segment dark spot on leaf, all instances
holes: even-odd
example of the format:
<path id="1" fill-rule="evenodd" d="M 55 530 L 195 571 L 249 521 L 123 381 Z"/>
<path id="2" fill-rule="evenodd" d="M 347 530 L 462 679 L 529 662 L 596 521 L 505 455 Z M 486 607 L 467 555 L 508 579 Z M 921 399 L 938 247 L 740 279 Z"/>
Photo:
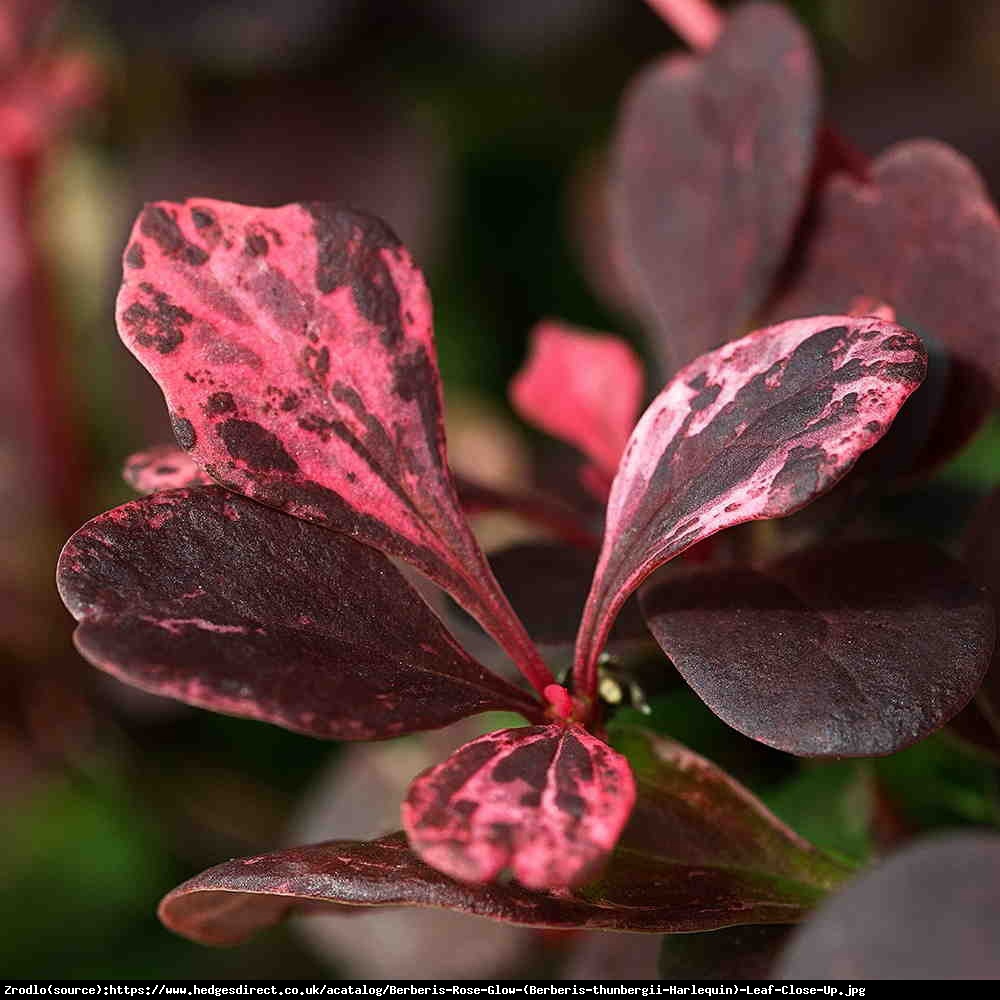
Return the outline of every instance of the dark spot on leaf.
<path id="1" fill-rule="evenodd" d="M 211 416 L 218 415 L 223 413 L 235 411 L 236 405 L 232 394 L 227 392 L 216 392 L 209 396 L 205 406 L 206 413 Z"/>
<path id="2" fill-rule="evenodd" d="M 453 804 L 452 809 L 458 814 L 463 817 L 470 817 L 479 807 L 478 803 L 470 800 L 459 800 Z"/>
<path id="3" fill-rule="evenodd" d="M 280 409 L 285 412 L 290 412 L 296 409 L 300 404 L 300 398 L 295 392 L 290 392 L 281 400 Z"/>
<path id="4" fill-rule="evenodd" d="M 128 266 L 134 269 L 141 269 L 145 267 L 145 257 L 142 244 L 138 242 L 133 242 L 129 247 L 125 255 L 125 261 Z"/>
<path id="5" fill-rule="evenodd" d="M 258 234 L 251 234 L 247 236 L 245 243 L 245 251 L 247 255 L 253 257 L 266 256 L 269 249 L 269 245 L 265 237 Z"/>
<path id="6" fill-rule="evenodd" d="M 215 224 L 215 219 L 214 215 L 204 209 L 196 208 L 192 208 L 191 212 L 192 220 L 197 229 L 202 229 L 209 228 Z"/>
<path id="7" fill-rule="evenodd" d="M 530 808 L 536 808 L 541 805 L 541 791 L 530 791 L 523 794 L 520 799 L 520 804 Z"/>
<path id="8" fill-rule="evenodd" d="M 278 437 L 254 421 L 229 419 L 218 426 L 218 432 L 231 456 L 246 463 L 250 467 L 257 470 L 270 470 L 293 473 L 298 470 L 297 464 L 287 452 Z"/>
<path id="9" fill-rule="evenodd" d="M 569 815 L 575 820 L 580 820 L 585 812 L 585 800 L 577 794 L 563 791 L 559 791 L 556 796 L 555 801 L 555 805 L 561 811 Z"/>
<path id="10" fill-rule="evenodd" d="M 156 289 L 146 281 L 139 288 L 152 299 L 152 307 L 137 301 L 130 304 L 122 315 L 123 321 L 138 344 L 146 348 L 154 348 L 161 354 L 169 354 L 184 341 L 183 327 L 191 323 L 194 317 L 187 310 L 172 303 L 165 293 Z"/>
<path id="11" fill-rule="evenodd" d="M 174 259 L 179 259 L 192 266 L 202 266 L 208 259 L 208 254 L 201 248 L 187 241 L 176 221 L 168 212 L 158 205 L 150 205 L 144 210 L 140 224 L 140 232 L 155 241 L 165 255 Z"/>
<path id="12" fill-rule="evenodd" d="M 540 739 L 515 749 L 496 766 L 493 772 L 493 777 L 497 782 L 506 783 L 520 779 L 527 783 L 530 787 L 539 791 L 545 787 L 548 772 L 557 748 L 557 741 L 550 739 Z"/>
<path id="13" fill-rule="evenodd" d="M 714 403 L 721 391 L 721 385 L 707 385 L 700 389 L 697 395 L 692 398 L 689 404 L 691 410 L 696 412 L 704 409 Z"/>
<path id="14" fill-rule="evenodd" d="M 171 417 L 172 428 L 176 439 L 180 447 L 186 451 L 194 447 L 197 439 L 197 435 L 191 422 L 185 418 L 178 417 L 172 414 Z"/>

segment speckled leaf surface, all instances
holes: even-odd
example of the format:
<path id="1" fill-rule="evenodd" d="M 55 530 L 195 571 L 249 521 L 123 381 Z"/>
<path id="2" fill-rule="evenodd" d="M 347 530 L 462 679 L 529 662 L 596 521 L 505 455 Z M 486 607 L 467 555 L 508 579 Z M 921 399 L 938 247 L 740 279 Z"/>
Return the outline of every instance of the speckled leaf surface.
<path id="1" fill-rule="evenodd" d="M 356 913 L 358 907 L 391 906 L 445 908 L 507 922 L 545 928 L 627 930 L 666 933 L 712 930 L 739 924 L 786 924 L 800 921 L 830 887 L 846 878 L 848 871 L 809 846 L 775 818 L 744 789 L 709 762 L 674 743 L 634 730 L 616 733 L 616 746 L 634 756 L 639 797 L 632 819 L 599 879 L 577 889 L 529 890 L 514 881 L 472 884 L 454 879 L 418 859 L 401 832 L 373 841 L 333 841 L 220 864 L 179 886 L 161 902 L 160 917 L 174 931 L 206 944 L 235 945 L 292 913 Z"/>
<path id="2" fill-rule="evenodd" d="M 124 256 L 124 279 L 117 306 L 118 328 L 124 342 L 160 384 L 170 409 L 178 442 L 215 479 L 231 489 L 300 517 L 354 536 L 416 566 L 454 595 L 521 664 L 538 670 L 540 687 L 550 680 L 495 583 L 459 508 L 447 467 L 429 295 L 421 273 L 391 230 L 377 219 L 320 202 L 266 209 L 196 198 L 183 204 L 150 203 L 137 220 Z"/>
<path id="3" fill-rule="evenodd" d="M 563 888 L 589 880 L 600 870 L 618 839 L 634 804 L 635 789 L 628 761 L 576 724 L 555 724 L 497 731 L 470 742 L 414 780 L 402 809 L 403 824 L 413 848 L 430 865 L 464 882 L 490 882 L 507 868 L 522 885 L 534 889 Z"/>
<path id="4" fill-rule="evenodd" d="M 706 56 L 672 56 L 648 68 L 631 87 L 621 112 L 612 177 L 612 204 L 623 264 L 665 375 L 745 330 L 767 297 L 797 224 L 812 163 L 818 107 L 817 69 L 807 36 L 786 9 L 775 4 L 754 3 L 737 8 L 728 19 L 722 36 Z"/>
<path id="5" fill-rule="evenodd" d="M 315 736 L 339 739 L 377 739 L 445 725 L 467 715 L 496 708 L 539 714 L 531 698 L 470 660 L 384 556 L 352 540 L 213 486 L 164 492 L 123 505 L 92 520 L 69 540 L 59 561 L 58 580 L 63 600 L 79 622 L 76 645 L 90 662 L 132 685 L 215 711 L 263 720 Z"/>
<path id="6" fill-rule="evenodd" d="M 122 471 L 122 477 L 129 486 L 138 493 L 147 494 L 172 489 L 212 484 L 212 480 L 188 454 L 175 445 L 166 444 L 154 446 L 144 451 L 132 454 L 125 460 Z"/>
<path id="7" fill-rule="evenodd" d="M 927 140 L 914 140 L 891 147 L 873 162 L 866 183 L 841 173 L 831 178 L 819 203 L 801 274 L 771 315 L 777 319 L 846 309 L 860 297 L 890 305 L 898 322 L 938 342 L 951 353 L 948 394 L 941 409 L 941 419 L 926 446 L 925 464 L 947 457 L 967 440 L 988 412 L 1000 380 L 1000 287 L 995 278 L 1000 269 L 1000 221 L 984 182 L 970 161 L 947 145 Z"/>
<path id="8" fill-rule="evenodd" d="M 936 980 L 998 980 L 1000 974 L 1000 838 L 995 834 L 968 832 L 926 839 L 914 844 L 862 876 L 828 901 L 795 933 L 774 974 L 781 979 Z"/>
<path id="9" fill-rule="evenodd" d="M 989 596 L 954 559 L 928 546 L 909 542 L 862 542 L 812 549 L 764 567 L 693 571 L 644 589 L 640 601 L 652 633 L 683 676 L 716 714 L 742 733 L 780 749 L 803 756 L 874 756 L 892 753 L 914 743 L 942 726 L 970 700 L 980 683 L 994 648 L 994 614 Z"/>
<path id="10" fill-rule="evenodd" d="M 653 570 L 697 542 L 726 527 L 756 519 L 783 516 L 799 510 L 841 478 L 861 454 L 883 435 L 897 412 L 925 375 L 926 355 L 918 338 L 901 327 L 870 317 L 824 316 L 784 323 L 758 331 L 702 357 L 681 370 L 647 409 L 632 435 L 614 483 L 608 507 L 604 543 L 577 642 L 577 690 L 591 690 L 589 681 L 615 615 L 625 600 Z"/>
<path id="11" fill-rule="evenodd" d="M 510 402 L 523 419 L 575 447 L 591 460 L 583 482 L 603 503 L 606 499 L 625 445 L 638 417 L 643 398 L 644 378 L 641 363 L 632 349 L 620 338 L 597 334 L 554 321 L 538 324 L 532 333 L 530 355 L 509 386 Z"/>

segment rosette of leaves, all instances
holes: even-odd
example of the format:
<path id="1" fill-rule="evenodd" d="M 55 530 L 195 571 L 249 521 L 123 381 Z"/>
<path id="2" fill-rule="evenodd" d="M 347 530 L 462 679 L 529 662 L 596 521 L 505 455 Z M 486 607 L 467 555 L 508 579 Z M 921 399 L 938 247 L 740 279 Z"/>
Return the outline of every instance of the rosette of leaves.
<path id="1" fill-rule="evenodd" d="M 833 485 L 885 431 L 925 373 L 925 351 L 913 333 L 879 317 L 819 316 L 765 328 L 691 361 L 664 387 L 628 435 L 621 456 L 592 455 L 611 486 L 602 547 L 580 622 L 571 680 L 560 684 L 506 597 L 469 527 L 447 464 L 429 294 L 407 250 L 379 220 L 322 203 L 266 209 L 195 199 L 146 206 L 126 247 L 117 321 L 123 340 L 163 388 L 178 441 L 208 485 L 175 486 L 184 470 L 162 455 L 132 472 L 155 483 L 161 469 L 174 486 L 92 519 L 67 543 L 58 566 L 60 593 L 79 623 L 76 645 L 93 664 L 131 684 L 211 710 L 254 718 L 329 740 L 383 739 L 435 728 L 492 708 L 519 714 L 527 724 L 476 738 L 416 778 L 402 807 L 402 831 L 368 842 L 336 841 L 223 864 L 176 889 L 160 906 L 167 925 L 200 941 L 231 944 L 292 911 L 386 905 L 437 906 L 533 926 L 671 932 L 760 923 L 793 923 L 846 874 L 848 868 L 807 844 L 713 764 L 668 739 L 606 725 L 598 690 L 598 663 L 627 598 L 664 564 L 727 526 L 794 513 Z M 888 753 L 936 729 L 964 705 L 979 683 L 993 648 L 993 615 L 985 595 L 947 558 L 925 549 L 868 550 L 773 566 L 689 602 L 656 586 L 642 599 L 648 623 L 689 681 L 719 715 L 756 738 L 806 756 Z M 460 646 L 389 559 L 405 561 L 452 596 L 507 653 L 526 682 L 519 686 L 484 668 Z M 737 688 L 720 692 L 710 655 L 695 639 L 707 629 L 726 638 Z"/>

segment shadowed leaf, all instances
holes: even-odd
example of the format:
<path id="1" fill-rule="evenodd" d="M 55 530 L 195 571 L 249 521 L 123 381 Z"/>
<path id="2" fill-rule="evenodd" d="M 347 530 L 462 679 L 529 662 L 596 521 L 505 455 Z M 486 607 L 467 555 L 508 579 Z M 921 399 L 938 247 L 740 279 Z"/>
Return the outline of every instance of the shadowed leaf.
<path id="1" fill-rule="evenodd" d="M 137 493 L 148 494 L 170 489 L 210 484 L 214 481 L 207 476 L 190 456 L 175 445 L 155 445 L 144 451 L 130 455 L 125 461 L 122 472 L 123 479 Z"/>
<path id="2" fill-rule="evenodd" d="M 445 908 L 527 926 L 682 933 L 715 929 L 738 924 L 787 924 L 801 920 L 830 887 L 848 875 L 847 870 L 809 846 L 775 818 L 752 795 L 709 762 L 676 744 L 637 730 L 619 730 L 615 745 L 634 756 L 639 797 L 632 819 L 599 879 L 578 889 L 528 890 L 516 882 L 472 884 L 457 881 L 419 860 L 400 832 L 372 842 L 335 841 L 224 863 L 193 878 L 169 894 L 161 904 L 160 917 L 174 931 L 206 944 L 236 944 L 294 912 L 357 912 L 356 907 L 408 906 Z"/>
<path id="3" fill-rule="evenodd" d="M 919 543 L 874 542 L 813 549 L 758 569 L 742 568 L 696 572 L 651 587 L 640 596 L 649 629 L 682 675 L 717 715 L 742 733 L 790 753 L 806 756 L 874 756 L 892 753 L 914 743 L 941 727 L 968 702 L 979 685 L 994 646 L 994 617 L 989 597 L 952 558 Z"/>
<path id="4" fill-rule="evenodd" d="M 593 878 L 616 843 L 632 809 L 635 793 L 628 762 L 578 725 L 554 724 L 492 732 L 458 749 L 450 757 L 414 780 L 402 809 L 403 824 L 413 847 L 426 862 L 454 877 L 469 882 L 490 882 L 509 867 L 520 884 L 535 889 L 567 887 Z"/>
<path id="5" fill-rule="evenodd" d="M 614 483 L 608 509 L 604 543 L 577 642 L 577 691 L 591 690 L 590 678 L 615 615 L 626 599 L 651 572 L 692 545 L 722 529 L 751 520 L 790 515 L 836 483 L 883 433 L 925 374 L 926 357 L 918 338 L 900 327 L 872 318 L 826 316 L 793 321 L 758 331 L 696 360 L 676 375 L 645 412 L 632 435 Z"/>
<path id="6" fill-rule="evenodd" d="M 771 315 L 776 319 L 849 309 L 851 303 L 862 297 L 888 304 L 899 323 L 943 345 L 950 354 L 940 398 L 926 415 L 922 436 L 930 435 L 919 458 L 921 466 L 936 464 L 960 448 L 987 416 L 1000 381 L 1000 287 L 995 279 L 1000 267 L 1000 221 L 982 179 L 967 158 L 941 143 L 919 140 L 894 145 L 874 161 L 865 184 L 841 173 L 831 179 L 820 202 L 815 228 L 809 239 L 802 273 Z"/>
<path id="7" fill-rule="evenodd" d="M 597 335 L 558 322 L 548 321 L 537 326 L 532 334 L 532 346 L 529 358 L 510 384 L 509 393 L 512 405 L 522 418 L 579 449 L 593 463 L 585 469 L 584 483 L 603 503 L 606 499 L 625 445 L 638 417 L 643 395 L 644 377 L 639 359 L 627 344 L 619 338 Z"/>
<path id="8" fill-rule="evenodd" d="M 623 108 L 617 137 L 612 193 L 621 256 L 665 375 L 745 330 L 769 294 L 799 217 L 812 162 L 818 107 L 817 74 L 808 38 L 788 12 L 776 4 L 750 4 L 734 10 L 719 41 L 705 57 L 672 56 L 648 68 L 632 86 Z"/>
<path id="9" fill-rule="evenodd" d="M 470 660 L 384 556 L 366 546 L 213 486 L 160 493 L 122 506 L 92 520 L 69 540 L 59 561 L 58 580 L 64 602 L 80 622 L 75 643 L 89 661 L 130 684 L 215 711 L 263 720 L 315 736 L 339 739 L 377 739 L 440 726 L 485 709 L 509 709 L 537 717 L 540 709 L 528 696 Z"/>
<path id="10" fill-rule="evenodd" d="M 539 688 L 551 680 L 497 586 L 461 512 L 447 466 L 441 416 L 441 393 L 433 342 L 430 298 L 422 275 L 389 227 L 372 217 L 321 203 L 262 209 L 199 198 L 182 204 L 148 204 L 136 222 L 124 258 L 124 279 L 116 310 L 121 339 L 159 382 L 169 405 L 178 442 L 211 476 L 229 488 L 300 517 L 352 535 L 416 566 L 447 590 L 478 619 L 522 667 L 535 670 Z"/>
<path id="11" fill-rule="evenodd" d="M 663 937 L 659 959 L 659 979 L 709 980 L 753 980 L 770 979 L 774 964 L 792 928 L 781 925 L 760 925 L 734 927 L 700 934 L 670 935 Z"/>
<path id="12" fill-rule="evenodd" d="M 969 980 L 1000 979 L 1000 837 L 982 832 L 934 838 L 916 843 L 858 879 L 828 901 L 794 935 L 774 974 L 785 979 Z"/>

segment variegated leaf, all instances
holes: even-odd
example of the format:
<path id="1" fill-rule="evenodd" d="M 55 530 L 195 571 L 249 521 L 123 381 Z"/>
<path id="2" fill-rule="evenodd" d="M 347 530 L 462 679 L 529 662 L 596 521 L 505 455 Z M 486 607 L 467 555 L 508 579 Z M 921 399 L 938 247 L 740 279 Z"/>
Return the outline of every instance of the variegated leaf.
<path id="1" fill-rule="evenodd" d="M 799 510 L 841 478 L 863 452 L 880 438 L 926 372 L 926 356 L 919 339 L 906 330 L 873 317 L 825 316 L 783 323 L 748 335 L 694 361 L 676 375 L 645 412 L 632 435 L 612 489 L 602 551 L 577 640 L 576 691 L 592 692 L 595 666 L 614 619 L 625 600 L 652 571 L 692 545 L 726 527 L 756 519 L 783 516 Z"/>
<path id="2" fill-rule="evenodd" d="M 460 748 L 446 760 L 414 780 L 402 811 L 403 823 L 414 850 L 432 866 L 464 882 L 489 882 L 509 867 L 520 884 L 533 889 L 562 888 L 589 880 L 600 870 L 622 831 L 634 803 L 634 786 L 628 762 L 577 724 L 556 724 L 493 732 Z"/>
<path id="3" fill-rule="evenodd" d="M 372 217 L 321 203 L 267 209 L 196 198 L 183 204 L 148 204 L 135 224 L 124 258 L 124 280 L 116 310 L 122 340 L 158 381 L 169 404 L 178 441 L 214 479 L 231 489 L 300 517 L 354 536 L 416 566 L 455 596 L 509 652 L 540 690 L 552 680 L 495 582 L 459 507 L 446 462 L 439 379 L 433 345 L 430 298 L 422 275 L 389 227 Z"/>
<path id="4" fill-rule="evenodd" d="M 470 659 L 385 557 L 368 547 L 214 486 L 163 492 L 123 505 L 92 520 L 69 540 L 60 559 L 57 578 L 64 602 L 80 623 L 76 635 L 77 648 L 96 666 L 133 685 L 211 710 L 266 721 L 315 736 L 337 739 L 378 739 L 443 726 L 467 715 L 490 709 L 514 710 L 538 719 L 542 709 L 530 697 Z"/>

